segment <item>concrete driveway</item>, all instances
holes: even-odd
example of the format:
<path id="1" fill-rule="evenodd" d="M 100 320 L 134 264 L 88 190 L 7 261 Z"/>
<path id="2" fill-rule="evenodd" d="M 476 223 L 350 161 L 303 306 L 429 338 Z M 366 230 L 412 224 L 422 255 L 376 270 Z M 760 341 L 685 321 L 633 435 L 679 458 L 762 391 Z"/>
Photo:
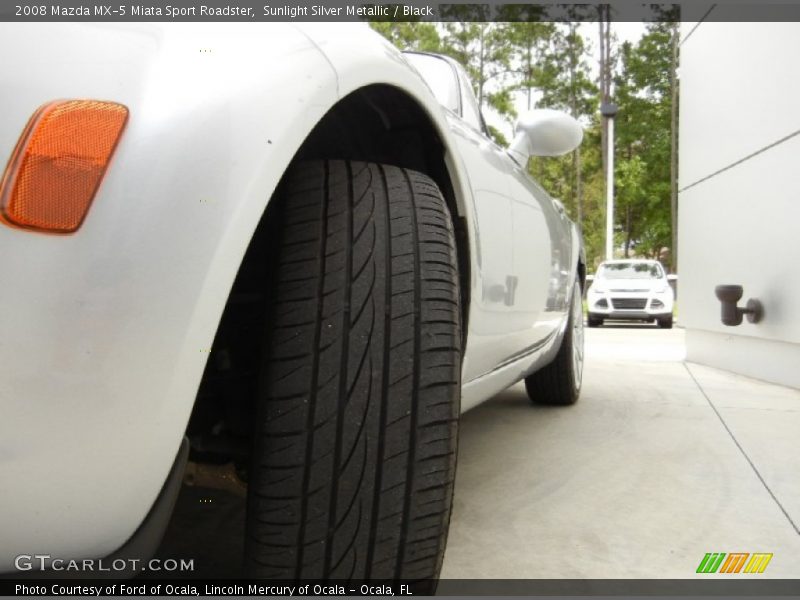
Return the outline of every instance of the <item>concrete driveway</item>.
<path id="1" fill-rule="evenodd" d="M 548 578 L 675 578 L 710 577 L 694 573 L 707 552 L 765 552 L 775 554 L 762 577 L 800 578 L 800 463 L 800 391 L 770 385 L 701 366 L 684 364 L 683 329 L 663 330 L 647 325 L 623 325 L 587 330 L 587 357 L 582 398 L 573 408 L 533 407 L 519 384 L 463 416 L 454 508 L 442 577 L 455 579 Z M 194 557 L 199 571 L 178 576 L 233 577 L 240 575 L 244 505 L 241 495 L 185 485 L 159 555 L 163 557 Z"/>
<path id="2" fill-rule="evenodd" d="M 709 577 L 695 572 L 706 552 L 763 552 L 775 554 L 764 573 L 756 577 L 800 578 L 800 391 L 775 386 L 702 366 L 684 363 L 683 329 L 662 330 L 645 324 L 586 329 L 587 358 L 582 398 L 574 407 L 532 407 L 521 384 L 513 387 L 465 415 L 462 421 L 454 510 L 442 578 L 674 578 Z"/>

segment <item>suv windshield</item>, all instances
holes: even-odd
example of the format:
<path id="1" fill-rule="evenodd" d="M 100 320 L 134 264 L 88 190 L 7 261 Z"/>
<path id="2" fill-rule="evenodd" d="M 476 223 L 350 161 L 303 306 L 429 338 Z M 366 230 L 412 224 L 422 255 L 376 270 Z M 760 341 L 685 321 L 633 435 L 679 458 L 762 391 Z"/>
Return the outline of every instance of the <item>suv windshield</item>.
<path id="1" fill-rule="evenodd" d="M 662 277 L 662 272 L 659 265 L 654 263 L 613 263 L 601 265 L 597 275 L 600 279 L 656 279 Z"/>

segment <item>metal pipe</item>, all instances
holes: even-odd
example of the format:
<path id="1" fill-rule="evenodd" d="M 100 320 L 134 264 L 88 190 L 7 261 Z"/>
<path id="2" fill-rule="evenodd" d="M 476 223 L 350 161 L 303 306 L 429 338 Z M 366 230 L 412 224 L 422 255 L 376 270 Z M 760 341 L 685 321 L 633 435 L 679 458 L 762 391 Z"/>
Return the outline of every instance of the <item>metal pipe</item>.
<path id="1" fill-rule="evenodd" d="M 614 219 L 614 118 L 612 116 L 608 118 L 607 139 L 608 146 L 607 153 L 607 164 L 606 187 L 607 195 L 606 218 L 606 260 L 613 260 L 614 256 L 613 250 L 614 248 L 613 229 Z"/>

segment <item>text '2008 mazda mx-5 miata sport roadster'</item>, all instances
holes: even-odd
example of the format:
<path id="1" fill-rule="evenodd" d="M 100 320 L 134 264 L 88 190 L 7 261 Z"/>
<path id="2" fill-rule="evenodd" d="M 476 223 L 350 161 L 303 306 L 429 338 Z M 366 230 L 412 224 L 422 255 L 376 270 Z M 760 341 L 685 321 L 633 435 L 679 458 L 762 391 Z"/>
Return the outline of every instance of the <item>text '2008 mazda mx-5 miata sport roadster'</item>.
<path id="1" fill-rule="evenodd" d="M 448 57 L 398 52 L 364 24 L 25 24 L 1 26 L 0 155 L 7 161 L 0 190 L 0 499 L 0 572 L 15 572 L 15 556 L 39 552 L 69 560 L 153 553 L 168 520 L 187 462 L 231 463 L 248 491 L 243 563 L 249 577 L 294 580 L 436 580 L 441 566 L 453 493 L 459 415 L 523 378 L 533 401 L 571 405 L 580 392 L 583 357 L 582 287 L 585 271 L 580 235 L 563 210 L 526 172 L 528 157 L 563 155 L 581 144 L 582 129 L 568 114 L 542 109 L 522 115 L 508 151 L 491 140 L 463 68 Z"/>

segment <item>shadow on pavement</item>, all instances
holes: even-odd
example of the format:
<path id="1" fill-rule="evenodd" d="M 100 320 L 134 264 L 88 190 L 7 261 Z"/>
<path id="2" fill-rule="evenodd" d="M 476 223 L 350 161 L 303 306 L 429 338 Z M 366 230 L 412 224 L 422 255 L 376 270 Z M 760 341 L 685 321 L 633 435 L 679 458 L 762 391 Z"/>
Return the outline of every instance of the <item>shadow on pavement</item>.
<path id="1" fill-rule="evenodd" d="M 223 490 L 183 485 L 169 525 L 155 558 L 164 559 L 194 559 L 194 571 L 170 573 L 168 577 L 194 579 L 238 578 L 242 576 L 242 564 L 245 512 L 245 499 L 239 495 Z M 155 571 L 139 576 L 143 578 L 164 578 L 164 572 Z"/>

